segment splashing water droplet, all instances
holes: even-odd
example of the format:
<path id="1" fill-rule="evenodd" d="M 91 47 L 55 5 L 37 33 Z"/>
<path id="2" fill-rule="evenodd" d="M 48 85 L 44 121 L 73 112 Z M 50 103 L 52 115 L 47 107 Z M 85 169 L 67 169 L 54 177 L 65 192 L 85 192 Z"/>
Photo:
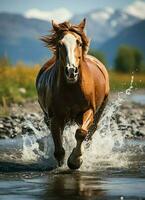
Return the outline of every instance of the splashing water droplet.
<path id="1" fill-rule="evenodd" d="M 105 167 L 116 167 L 127 166 L 128 160 L 127 156 L 127 152 L 122 153 L 119 149 L 121 149 L 124 144 L 124 138 L 122 134 L 119 130 L 117 123 L 113 119 L 118 110 L 122 104 L 127 98 L 131 94 L 133 87 L 134 76 L 131 77 L 130 87 L 123 92 L 119 92 L 116 100 L 108 103 L 104 111 L 104 114 L 99 122 L 97 131 L 95 132 L 91 141 L 87 142 L 83 143 L 84 150 L 83 159 L 83 163 L 80 170 L 88 170 L 90 171 L 99 169 Z M 39 131 L 34 127 L 32 122 L 26 121 L 25 123 L 32 129 L 35 135 L 31 136 L 27 134 L 23 136 L 22 160 L 26 162 L 31 161 L 38 161 L 42 158 L 48 159 L 52 157 L 54 150 L 54 146 L 52 138 L 49 130 L 45 124 L 43 130 Z M 75 136 L 75 132 L 77 128 L 77 124 L 72 126 L 67 126 L 64 131 L 63 138 L 63 145 L 66 152 L 65 156 L 65 160 L 64 164 L 62 168 L 67 168 L 67 160 L 69 156 L 76 144 Z M 40 143 L 43 143 L 43 149 L 40 148 Z M 44 123 L 42 120 L 40 123 Z"/>

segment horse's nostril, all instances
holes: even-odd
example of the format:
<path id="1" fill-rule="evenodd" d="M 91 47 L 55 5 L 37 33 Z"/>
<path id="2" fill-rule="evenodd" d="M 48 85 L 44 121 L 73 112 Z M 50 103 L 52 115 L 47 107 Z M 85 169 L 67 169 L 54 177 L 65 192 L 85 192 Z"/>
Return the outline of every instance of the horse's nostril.
<path id="1" fill-rule="evenodd" d="M 75 78 L 78 73 L 78 68 L 76 67 L 69 67 L 71 68 L 66 67 L 65 69 L 65 73 L 67 77 L 72 78 L 72 79 Z"/>
<path id="2" fill-rule="evenodd" d="M 76 66 L 75 68 L 75 73 L 79 72 L 78 71 L 78 68 Z"/>
<path id="3" fill-rule="evenodd" d="M 67 67 L 66 66 L 65 71 L 66 75 L 69 75 L 69 72 Z"/>

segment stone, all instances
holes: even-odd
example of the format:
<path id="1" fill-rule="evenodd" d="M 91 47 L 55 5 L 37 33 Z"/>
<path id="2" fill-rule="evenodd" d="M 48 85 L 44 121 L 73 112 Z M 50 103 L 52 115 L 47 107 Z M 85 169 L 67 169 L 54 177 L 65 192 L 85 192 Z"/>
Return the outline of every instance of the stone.
<path id="1" fill-rule="evenodd" d="M 0 124 L 0 129 L 3 128 L 4 128 L 4 126 L 1 122 Z"/>

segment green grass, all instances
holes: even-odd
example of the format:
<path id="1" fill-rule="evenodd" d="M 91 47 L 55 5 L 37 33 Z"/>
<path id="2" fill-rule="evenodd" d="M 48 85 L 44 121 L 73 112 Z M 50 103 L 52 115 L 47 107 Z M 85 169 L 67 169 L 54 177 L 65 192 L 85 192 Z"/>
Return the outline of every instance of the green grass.
<path id="1" fill-rule="evenodd" d="M 129 74 L 119 73 L 112 71 L 109 72 L 110 81 L 110 85 L 111 91 L 119 91 L 124 90 L 130 87 L 130 85 L 132 77 L 133 75 L 133 88 L 136 89 L 140 89 L 144 88 L 145 90 L 145 73 L 137 74 L 139 73 L 133 74 Z"/>
<path id="2" fill-rule="evenodd" d="M 23 101 L 26 99 L 30 98 L 32 99 L 36 97 L 35 80 L 38 72 L 40 68 L 38 65 L 31 67 L 32 66 L 28 66 L 22 63 L 19 63 L 15 66 L 0 66 L 0 104 L 3 104 L 3 97 L 7 103 L 8 104 L 12 102 L 16 102 L 18 103 Z"/>
<path id="3" fill-rule="evenodd" d="M 0 105 L 4 107 L 12 102 L 20 103 L 28 99 L 35 99 L 37 96 L 35 86 L 35 80 L 40 67 L 39 65 L 32 66 L 28 66 L 23 63 L 19 63 L 14 66 L 1 66 L 0 64 Z M 109 71 L 110 81 L 110 85 L 111 91 L 117 91 L 124 90 L 130 86 L 131 77 L 132 75 L 131 74 L 127 74 L 117 73 L 113 71 Z M 134 82 L 133 84 L 134 88 L 145 88 L 145 74 L 134 74 Z"/>

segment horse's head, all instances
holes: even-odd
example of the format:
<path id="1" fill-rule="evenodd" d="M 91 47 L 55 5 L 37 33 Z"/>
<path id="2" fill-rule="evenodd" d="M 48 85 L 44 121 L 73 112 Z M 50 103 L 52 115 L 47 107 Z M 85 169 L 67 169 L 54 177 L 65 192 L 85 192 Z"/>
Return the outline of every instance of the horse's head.
<path id="1" fill-rule="evenodd" d="M 75 83 L 78 79 L 79 73 L 79 68 L 82 57 L 83 49 L 82 51 L 83 42 L 80 34 L 77 33 L 70 29 L 66 30 L 64 30 L 58 42 L 58 55 L 60 60 L 64 67 L 64 71 L 66 78 L 67 82 L 71 83 Z M 79 31 L 82 32 L 85 26 L 85 19 L 78 25 L 77 29 L 81 30 Z M 52 21 L 53 28 L 54 30 L 59 31 L 61 24 L 60 25 L 53 22 Z M 68 28 L 70 25 L 68 22 L 67 24 Z"/>
<path id="2" fill-rule="evenodd" d="M 84 19 L 81 23 L 77 25 L 73 25 L 68 22 L 63 22 L 65 23 L 58 24 L 53 21 L 52 22 L 53 29 L 52 32 L 53 34 L 50 36 L 42 38 L 53 51 L 61 63 L 63 67 L 65 75 L 67 82 L 72 83 L 73 83 L 77 82 L 79 75 L 79 70 L 80 64 L 86 51 L 87 51 L 89 43 L 88 39 L 85 34 L 84 31 L 86 20 Z"/>

